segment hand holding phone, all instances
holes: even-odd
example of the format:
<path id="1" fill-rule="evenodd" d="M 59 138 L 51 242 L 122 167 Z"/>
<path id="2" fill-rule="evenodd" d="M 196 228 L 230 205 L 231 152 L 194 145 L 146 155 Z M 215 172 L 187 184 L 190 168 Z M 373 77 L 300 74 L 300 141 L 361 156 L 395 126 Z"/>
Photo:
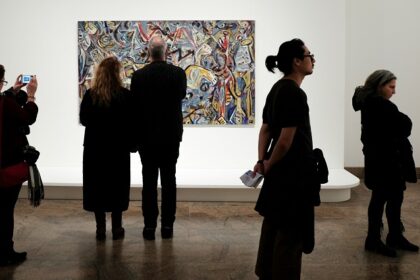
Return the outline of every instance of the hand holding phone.
<path id="1" fill-rule="evenodd" d="M 31 75 L 31 77 L 30 81 L 27 85 L 27 92 L 29 98 L 31 96 L 34 97 L 37 90 L 38 83 L 37 80 L 37 76 L 35 75 Z"/>
<path id="2" fill-rule="evenodd" d="M 30 75 L 26 74 L 27 75 L 20 74 L 16 79 L 15 83 L 13 86 L 13 90 L 16 92 L 18 92 L 24 87 L 33 79 L 34 75 Z"/>

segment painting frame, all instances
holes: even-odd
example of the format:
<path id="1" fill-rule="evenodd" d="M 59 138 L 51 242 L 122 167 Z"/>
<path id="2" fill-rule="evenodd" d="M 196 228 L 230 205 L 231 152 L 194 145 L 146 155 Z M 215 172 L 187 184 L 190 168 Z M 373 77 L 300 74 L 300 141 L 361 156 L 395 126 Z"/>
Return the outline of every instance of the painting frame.
<path id="1" fill-rule="evenodd" d="M 79 82 L 79 99 L 83 97 L 84 92 L 90 87 L 94 74 L 95 66 L 104 58 L 108 56 L 115 56 L 120 60 L 123 68 L 122 77 L 124 86 L 129 88 L 132 73 L 148 63 L 149 59 L 147 48 L 148 42 L 152 37 L 157 35 L 162 36 L 167 43 L 167 62 L 181 67 L 187 75 L 187 94 L 182 104 L 184 124 L 191 125 L 247 125 L 255 123 L 255 20 L 156 20 L 142 21 L 78 21 L 78 60 Z M 150 104 L 157 107 L 157 113 L 159 104 Z"/>

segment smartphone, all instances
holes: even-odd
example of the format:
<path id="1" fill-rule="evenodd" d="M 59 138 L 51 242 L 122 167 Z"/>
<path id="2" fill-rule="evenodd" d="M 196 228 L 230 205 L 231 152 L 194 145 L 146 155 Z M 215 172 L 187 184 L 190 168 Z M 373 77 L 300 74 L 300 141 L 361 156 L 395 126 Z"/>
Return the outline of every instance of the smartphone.
<path id="1" fill-rule="evenodd" d="M 21 81 L 23 84 L 27 84 L 31 81 L 32 77 L 32 75 L 22 75 L 21 80 Z"/>

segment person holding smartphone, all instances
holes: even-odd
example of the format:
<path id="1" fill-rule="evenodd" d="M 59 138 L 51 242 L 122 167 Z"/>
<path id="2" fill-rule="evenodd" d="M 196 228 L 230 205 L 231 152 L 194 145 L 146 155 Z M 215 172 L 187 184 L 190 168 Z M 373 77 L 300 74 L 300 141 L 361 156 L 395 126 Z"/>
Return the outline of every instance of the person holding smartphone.
<path id="1" fill-rule="evenodd" d="M 0 164 L 1 168 L 8 167 L 23 161 L 23 149 L 28 143 L 26 136 L 29 132 L 29 125 L 33 124 L 36 120 L 38 111 L 38 107 L 35 103 L 35 95 L 38 85 L 36 76 L 32 77 L 28 84 L 22 82 L 22 75 L 19 75 L 13 86 L 1 94 L 0 99 L 2 111 L 0 113 L 0 118 L 2 129 Z M 13 235 L 14 229 L 14 209 L 22 184 L 9 187 L 0 186 L 0 266 L 11 265 L 18 264 L 26 259 L 27 252 L 16 252 L 14 249 Z M 0 64 L 0 92 L 8 82 L 4 79 L 5 75 L 5 68 Z M 26 85 L 27 92 L 21 90 Z"/>

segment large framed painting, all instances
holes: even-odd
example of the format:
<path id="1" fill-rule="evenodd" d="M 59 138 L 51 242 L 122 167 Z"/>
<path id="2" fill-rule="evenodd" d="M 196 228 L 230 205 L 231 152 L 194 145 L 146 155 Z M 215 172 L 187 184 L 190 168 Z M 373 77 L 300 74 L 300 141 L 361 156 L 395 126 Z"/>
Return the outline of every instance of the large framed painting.
<path id="1" fill-rule="evenodd" d="M 147 50 L 148 42 L 154 35 L 160 34 L 167 41 L 167 61 L 184 69 L 186 73 L 188 81 L 187 95 L 182 104 L 183 115 L 185 124 L 199 125 L 245 125 L 254 123 L 255 115 L 255 22 L 251 20 L 242 20 L 230 21 L 220 20 L 202 21 L 78 21 L 78 60 L 79 82 L 79 95 L 81 99 L 85 90 L 89 88 L 94 72 L 95 66 L 104 58 L 111 55 L 118 57 L 123 66 L 123 83 L 129 89 L 132 73 L 148 63 L 148 54 Z M 159 113 L 159 104 L 149 104 L 156 107 L 156 112 Z"/>

